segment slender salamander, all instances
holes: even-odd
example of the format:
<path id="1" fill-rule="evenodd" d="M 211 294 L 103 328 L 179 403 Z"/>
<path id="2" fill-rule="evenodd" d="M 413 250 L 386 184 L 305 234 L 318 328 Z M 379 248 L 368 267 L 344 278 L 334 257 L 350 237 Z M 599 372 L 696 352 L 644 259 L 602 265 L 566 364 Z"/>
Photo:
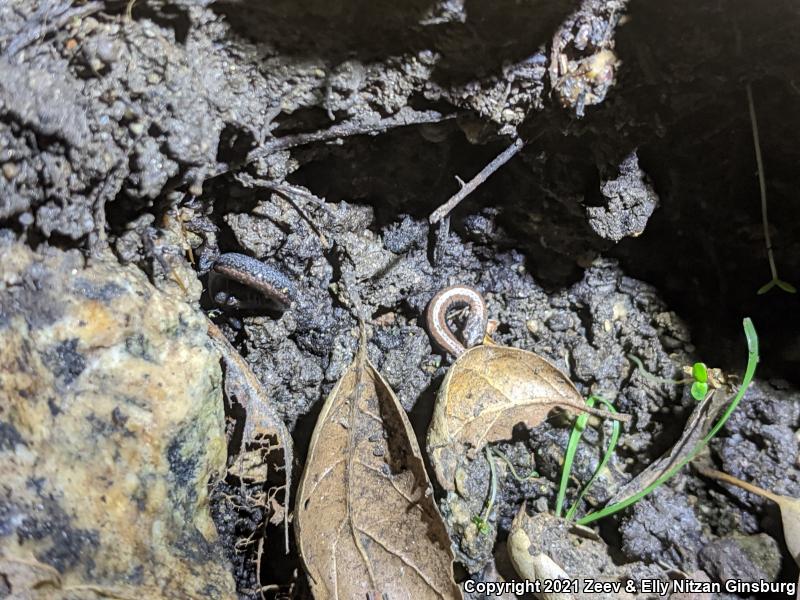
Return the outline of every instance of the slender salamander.
<path id="1" fill-rule="evenodd" d="M 283 273 L 274 267 L 248 256 L 237 253 L 225 253 L 220 256 L 213 265 L 213 272 L 233 281 L 253 289 L 280 308 L 285 309 L 289 307 L 296 296 L 296 290 L 292 281 Z M 216 302 L 224 305 L 245 307 L 245 303 L 222 291 L 216 292 L 210 288 L 210 293 Z M 212 288 L 211 281 L 208 286 Z M 252 299 L 248 304 L 253 304 Z"/>
<path id="2" fill-rule="evenodd" d="M 488 322 L 488 313 L 484 299 L 476 289 L 465 285 L 454 285 L 439 291 L 432 299 L 428 307 L 426 318 L 427 328 L 434 342 L 443 350 L 457 357 L 464 353 L 467 349 L 480 343 L 486 331 Z M 467 307 L 470 311 L 462 331 L 463 343 L 454 335 L 447 322 L 447 314 L 450 309 Z"/>

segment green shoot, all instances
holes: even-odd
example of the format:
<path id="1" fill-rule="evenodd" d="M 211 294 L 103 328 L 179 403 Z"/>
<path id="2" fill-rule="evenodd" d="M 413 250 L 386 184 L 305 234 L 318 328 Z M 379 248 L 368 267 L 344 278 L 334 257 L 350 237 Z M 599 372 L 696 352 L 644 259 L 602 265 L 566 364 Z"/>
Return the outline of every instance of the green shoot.
<path id="1" fill-rule="evenodd" d="M 704 400 L 709 390 L 709 382 L 707 366 L 701 362 L 694 363 L 691 368 L 692 378 L 687 378 L 679 380 L 671 380 L 658 377 L 648 372 L 639 358 L 629 353 L 628 358 L 637 365 L 638 370 L 647 379 L 656 383 L 675 385 L 691 383 L 691 394 L 693 398 L 699 402 Z"/>
<path id="2" fill-rule="evenodd" d="M 620 434 L 620 423 L 617 421 L 613 421 L 611 438 L 599 465 L 590 479 L 583 487 L 567 513 L 566 520 L 573 520 L 581 501 L 611 457 L 615 450 Z M 587 399 L 587 405 L 593 407 L 597 398 L 602 404 L 611 412 L 617 412 L 611 403 L 601 398 L 593 396 Z M 577 437 L 580 437 L 580 432 Z"/>
<path id="3" fill-rule="evenodd" d="M 565 497 L 570 474 L 575 457 L 580 438 L 588 422 L 588 414 L 580 414 L 576 420 L 569 440 L 565 455 L 556 503 L 556 517 L 561 517 Z"/>
<path id="4" fill-rule="evenodd" d="M 492 453 L 492 455 L 495 455 L 500 458 L 506 463 L 509 468 L 514 479 L 522 483 L 541 477 L 535 470 L 528 475 L 524 477 L 519 476 L 516 471 L 514 466 L 506 455 L 499 450 L 495 449 Z"/>
<path id="5" fill-rule="evenodd" d="M 576 419 L 567 444 L 567 451 L 564 457 L 564 467 L 561 471 L 561 481 L 558 487 L 558 494 L 556 498 L 556 516 L 560 518 L 564 505 L 564 497 L 566 496 L 569 477 L 581 437 L 589 420 L 589 415 L 583 414 Z M 567 513 L 567 519 L 572 519 L 584 494 L 586 493 L 611 457 L 619 439 L 619 421 L 613 421 L 611 439 L 600 463 L 592 476 L 581 489 L 579 494 Z M 611 403 L 597 396 L 590 396 L 586 400 L 586 406 L 593 409 L 598 400 L 611 412 L 617 412 Z"/>
<path id="6" fill-rule="evenodd" d="M 489 532 L 490 528 L 488 520 L 496 497 L 497 479 L 493 458 L 495 455 L 506 463 L 510 469 L 512 475 L 518 482 L 525 482 L 540 477 L 538 473 L 534 470 L 528 475 L 524 477 L 519 476 L 510 460 L 505 454 L 498 450 L 491 451 L 488 446 L 485 449 L 486 457 L 490 467 L 491 475 L 490 494 L 481 516 L 473 516 L 471 522 L 475 524 L 481 534 L 486 536 Z M 614 423 L 618 427 L 619 423 Z"/>
<path id="7" fill-rule="evenodd" d="M 768 258 L 772 279 L 757 291 L 758 296 L 764 294 L 775 286 L 788 293 L 796 293 L 795 287 L 779 278 L 773 252 L 769 227 L 765 177 L 760 145 L 757 121 L 751 85 L 747 83 L 746 88 L 757 167 L 761 200 L 762 221 Z"/>
<path id="8" fill-rule="evenodd" d="M 724 425 L 743 397 L 753 378 L 759 358 L 759 351 L 758 336 L 750 318 L 744 318 L 743 325 L 748 347 L 748 361 L 741 385 L 733 398 L 720 418 L 705 436 L 685 458 L 643 490 L 619 502 L 587 515 L 577 521 L 580 525 L 585 525 L 599 519 L 615 513 L 635 503 L 661 485 L 672 477 L 698 454 L 719 431 Z"/>
<path id="9" fill-rule="evenodd" d="M 476 526 L 482 535 L 486 535 L 490 532 L 489 519 L 496 497 L 497 483 L 496 471 L 491 451 L 488 446 L 485 449 L 486 458 L 489 465 L 491 474 L 490 483 L 490 492 L 482 515 L 478 516 L 473 516 L 472 521 Z"/>
<path id="10" fill-rule="evenodd" d="M 487 521 L 483 517 L 475 515 L 472 519 L 472 523 L 475 524 L 478 530 L 481 535 L 488 535 L 490 531 L 490 527 Z"/>

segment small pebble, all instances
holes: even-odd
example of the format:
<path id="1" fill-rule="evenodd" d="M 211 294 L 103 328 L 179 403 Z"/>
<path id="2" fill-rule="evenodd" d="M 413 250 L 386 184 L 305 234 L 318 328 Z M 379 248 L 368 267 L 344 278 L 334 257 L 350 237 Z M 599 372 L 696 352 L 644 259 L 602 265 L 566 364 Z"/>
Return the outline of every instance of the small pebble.
<path id="1" fill-rule="evenodd" d="M 3 174 L 9 181 L 15 178 L 18 173 L 18 168 L 16 164 L 11 162 L 8 162 L 3 164 L 2 168 Z"/>

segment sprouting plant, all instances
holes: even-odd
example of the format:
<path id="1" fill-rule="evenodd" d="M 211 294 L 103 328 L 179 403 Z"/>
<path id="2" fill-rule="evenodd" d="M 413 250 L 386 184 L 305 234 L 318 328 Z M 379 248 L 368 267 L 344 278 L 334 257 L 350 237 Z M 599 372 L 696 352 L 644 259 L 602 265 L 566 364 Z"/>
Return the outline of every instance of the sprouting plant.
<path id="1" fill-rule="evenodd" d="M 495 449 L 490 452 L 492 456 L 496 456 L 501 459 L 506 463 L 510 470 L 512 477 L 519 482 L 523 483 L 541 477 L 535 470 L 526 476 L 520 476 L 516 471 L 515 467 L 507 456 L 499 450 Z"/>
<path id="2" fill-rule="evenodd" d="M 786 292 L 791 293 L 796 293 L 796 288 L 778 277 L 773 251 L 769 227 L 765 177 L 760 145 L 757 121 L 751 85 L 747 83 L 746 87 L 756 160 L 760 191 L 762 220 L 764 235 L 768 258 L 772 279 L 757 291 L 758 296 L 765 293 L 776 286 Z"/>
<path id="3" fill-rule="evenodd" d="M 568 443 L 556 504 L 556 516 L 561 517 L 570 472 L 573 464 L 579 442 L 588 422 L 589 414 L 583 414 L 578 416 L 574 426 Z M 613 421 L 611 439 L 602 459 L 589 481 L 582 487 L 576 499 L 567 513 L 566 518 L 572 520 L 581 500 L 612 456 L 617 444 L 620 433 L 620 425 L 619 421 Z M 587 406 L 592 407 L 599 401 L 611 412 L 617 412 L 611 403 L 604 399 L 597 396 L 590 396 L 586 401 Z"/>
<path id="4" fill-rule="evenodd" d="M 617 512 L 635 503 L 667 481 L 695 457 L 722 428 L 738 405 L 752 381 L 759 358 L 758 336 L 750 318 L 745 318 L 743 323 L 748 349 L 748 360 L 741 385 L 721 416 L 708 432 L 692 449 L 689 453 L 646 487 L 628 497 L 589 514 L 577 520 L 578 524 L 584 525 Z M 586 419 L 582 415 L 576 420 L 567 450 L 557 499 L 556 516 L 561 514 L 566 487 L 580 436 L 586 425 Z M 604 456 L 591 479 L 583 488 L 575 503 L 567 514 L 567 519 L 574 518 L 576 507 L 585 492 L 595 479 L 610 457 L 617 440 L 612 432 L 612 438 Z M 707 386 L 704 390 L 703 384 L 708 385 L 710 380 L 708 370 L 702 363 L 695 363 L 692 369 L 693 385 L 698 395 L 708 393 Z M 594 397 L 590 397 L 587 402 L 591 401 Z M 606 406 L 612 410 L 610 404 Z"/>
<path id="5" fill-rule="evenodd" d="M 485 535 L 489 533 L 490 529 L 488 521 L 495 501 L 497 488 L 497 480 L 494 462 L 493 461 L 492 452 L 488 446 L 485 449 L 485 453 L 490 469 L 490 490 L 488 498 L 481 516 L 473 516 L 472 521 L 476 526 L 481 534 Z"/>
<path id="6" fill-rule="evenodd" d="M 518 474 L 514 466 L 506 455 L 497 449 L 493 450 L 487 446 L 485 449 L 485 455 L 490 467 L 490 489 L 489 496 L 481 516 L 473 516 L 472 523 L 475 524 L 481 534 L 485 535 L 489 533 L 490 529 L 488 521 L 496 496 L 497 484 L 497 476 L 493 458 L 495 457 L 499 458 L 505 462 L 509 468 L 513 478 L 520 482 L 526 482 L 540 477 L 538 473 L 534 470 L 528 475 L 523 477 Z"/>
<path id="7" fill-rule="evenodd" d="M 691 394 L 693 398 L 699 402 L 703 401 L 711 391 L 720 387 L 722 382 L 722 378 L 717 369 L 709 370 L 705 363 L 700 362 L 696 362 L 690 367 L 684 367 L 684 371 L 689 377 L 678 380 L 672 380 L 658 377 L 648 372 L 645 368 L 641 360 L 635 355 L 628 355 L 629 359 L 636 364 L 639 371 L 645 378 L 656 383 L 671 384 L 677 385 L 684 384 L 691 384 Z"/>

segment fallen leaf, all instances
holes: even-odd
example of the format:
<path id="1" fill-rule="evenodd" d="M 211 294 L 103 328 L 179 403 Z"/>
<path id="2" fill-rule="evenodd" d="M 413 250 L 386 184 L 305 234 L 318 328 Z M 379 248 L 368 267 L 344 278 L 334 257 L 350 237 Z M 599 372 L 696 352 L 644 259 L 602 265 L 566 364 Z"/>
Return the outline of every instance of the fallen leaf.
<path id="1" fill-rule="evenodd" d="M 572 600 L 576 598 L 590 597 L 599 599 L 633 600 L 635 595 L 626 591 L 623 582 L 631 576 L 625 565 L 616 565 L 611 556 L 612 552 L 604 541 L 592 531 L 576 524 L 548 513 L 539 513 L 529 516 L 523 503 L 512 523 L 507 542 L 507 549 L 510 561 L 520 578 L 542 582 L 542 592 L 536 596 L 544 600 Z M 583 583 L 587 578 L 619 585 L 619 590 L 612 593 L 583 593 Z"/>
<path id="2" fill-rule="evenodd" d="M 540 553 L 531 554 L 529 550 L 531 543 L 529 536 L 521 526 L 512 524 L 512 529 L 508 537 L 507 546 L 511 563 L 519 576 L 525 580 L 533 581 L 554 580 L 558 579 L 569 580 L 568 574 L 546 554 Z M 551 593 L 545 592 L 538 595 L 544 600 L 573 600 L 574 596 L 568 593 Z M 517 524 L 517 518 L 513 523 Z"/>
<path id="3" fill-rule="evenodd" d="M 305 468 L 298 491 L 295 521 L 297 542 L 315 599 L 350 599 L 461 598 L 460 590 L 453 579 L 451 542 L 435 503 L 420 451 L 406 415 L 390 387 L 367 359 L 363 339 L 357 357 L 327 398 L 315 427 Z"/>
<path id="4" fill-rule="evenodd" d="M 744 481 L 726 473 L 697 464 L 694 464 L 695 468 L 700 474 L 738 487 L 752 493 L 768 499 L 777 504 L 781 513 L 785 542 L 790 554 L 798 566 L 800 566 L 800 499 L 785 496 L 771 492 L 753 484 Z M 798 584 L 797 598 L 800 600 L 800 578 Z"/>
<path id="5" fill-rule="evenodd" d="M 455 472 L 465 458 L 473 458 L 488 443 L 512 438 L 512 429 L 520 422 L 532 428 L 544 421 L 553 408 L 560 407 L 622 421 L 629 421 L 628 415 L 613 414 L 587 407 L 581 395 L 566 375 L 545 359 L 531 352 L 503 346 L 481 345 L 470 349 L 460 356 L 447 373 L 438 394 L 427 438 L 427 449 L 438 480 L 444 489 L 451 491 L 455 489 Z"/>
<path id="6" fill-rule="evenodd" d="M 243 479 L 267 483 L 270 462 L 267 456 L 274 450 L 282 450 L 285 481 L 284 509 L 282 513 L 284 523 L 285 551 L 289 553 L 288 523 L 293 455 L 292 439 L 285 425 L 276 412 L 259 381 L 245 361 L 230 343 L 218 327 L 209 321 L 208 332 L 221 354 L 226 367 L 224 383 L 225 391 L 228 398 L 240 404 L 245 411 L 245 422 L 239 454 L 228 471 Z"/>
<path id="7" fill-rule="evenodd" d="M 635 495 L 646 488 L 691 454 L 711 427 L 721 408 L 727 404 L 729 398 L 720 390 L 715 390 L 694 408 L 685 425 L 681 436 L 669 451 L 653 462 L 633 479 L 619 489 L 605 505 L 609 506 Z"/>

